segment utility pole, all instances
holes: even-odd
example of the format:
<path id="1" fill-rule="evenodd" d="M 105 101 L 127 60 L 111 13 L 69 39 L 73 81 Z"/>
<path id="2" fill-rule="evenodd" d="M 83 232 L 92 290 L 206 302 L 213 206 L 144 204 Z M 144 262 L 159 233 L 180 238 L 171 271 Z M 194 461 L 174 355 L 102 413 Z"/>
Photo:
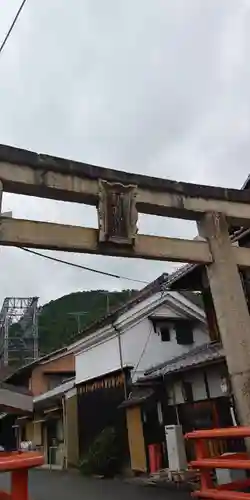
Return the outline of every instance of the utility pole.
<path id="1" fill-rule="evenodd" d="M 80 334 L 81 332 L 81 317 L 87 314 L 87 312 L 85 311 L 82 311 L 78 312 L 71 312 L 67 314 L 70 315 L 74 317 L 76 319 L 77 323 L 77 333 Z"/>
<path id="2" fill-rule="evenodd" d="M 105 309 L 106 309 L 105 313 L 108 315 L 110 312 L 110 307 L 109 292 L 104 290 L 105 291 L 101 291 L 101 294 L 105 295 L 106 300 Z"/>

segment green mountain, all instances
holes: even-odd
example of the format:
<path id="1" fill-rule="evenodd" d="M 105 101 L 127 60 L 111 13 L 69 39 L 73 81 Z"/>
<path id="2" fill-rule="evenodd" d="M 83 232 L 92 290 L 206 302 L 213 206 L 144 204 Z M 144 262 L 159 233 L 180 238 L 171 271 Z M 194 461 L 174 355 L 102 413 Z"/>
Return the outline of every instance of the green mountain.
<path id="1" fill-rule="evenodd" d="M 41 354 L 48 353 L 74 341 L 74 337 L 78 334 L 78 330 L 82 331 L 92 323 L 121 305 L 135 294 L 136 290 L 127 290 L 110 292 L 103 290 L 86 291 L 78 292 L 63 296 L 46 304 L 40 309 L 38 321 L 39 329 L 39 349 Z"/>

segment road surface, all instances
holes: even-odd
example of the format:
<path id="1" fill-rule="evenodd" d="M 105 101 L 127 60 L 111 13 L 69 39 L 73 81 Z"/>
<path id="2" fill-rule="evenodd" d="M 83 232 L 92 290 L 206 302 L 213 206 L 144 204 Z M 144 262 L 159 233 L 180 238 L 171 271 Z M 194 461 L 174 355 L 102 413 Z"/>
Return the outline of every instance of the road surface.
<path id="1" fill-rule="evenodd" d="M 30 473 L 30 499 L 35 500 L 102 500 L 136 500 L 190 500 L 190 496 L 187 493 L 167 490 L 163 488 L 130 484 L 121 481 L 117 479 L 113 480 L 90 479 L 84 478 L 75 473 L 65 473 L 53 471 L 35 470 Z M 9 489 L 9 475 L 2 474 L 0 477 L 0 489 Z"/>

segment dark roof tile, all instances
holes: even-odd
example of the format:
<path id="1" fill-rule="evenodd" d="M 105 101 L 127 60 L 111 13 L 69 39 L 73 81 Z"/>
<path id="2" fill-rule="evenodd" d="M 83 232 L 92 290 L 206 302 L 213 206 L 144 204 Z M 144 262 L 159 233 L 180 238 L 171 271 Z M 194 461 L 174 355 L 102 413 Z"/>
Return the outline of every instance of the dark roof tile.
<path id="1" fill-rule="evenodd" d="M 145 373 L 145 378 L 153 378 L 161 376 L 165 376 L 172 373 L 182 371 L 196 366 L 200 364 L 207 363 L 224 358 L 224 352 L 222 347 L 220 343 L 216 342 L 210 342 L 196 347 L 181 355 L 170 360 L 150 368 Z"/>

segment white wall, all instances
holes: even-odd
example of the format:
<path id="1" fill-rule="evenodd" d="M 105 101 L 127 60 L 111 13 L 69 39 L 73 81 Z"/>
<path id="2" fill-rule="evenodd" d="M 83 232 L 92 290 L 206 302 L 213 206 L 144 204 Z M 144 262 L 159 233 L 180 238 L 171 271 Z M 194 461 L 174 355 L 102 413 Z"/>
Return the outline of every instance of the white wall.
<path id="1" fill-rule="evenodd" d="M 224 374 L 224 365 L 218 364 L 206 368 L 206 372 L 208 384 L 209 392 L 211 398 L 215 398 L 225 396 L 221 389 L 221 384 L 222 378 Z M 207 395 L 206 390 L 203 373 L 204 373 L 204 369 L 197 369 L 194 371 L 183 374 L 183 380 L 191 383 L 193 392 L 194 401 L 199 401 L 207 399 Z M 176 381 L 174 384 L 170 382 L 169 387 L 167 384 L 167 391 L 170 397 L 169 400 L 169 404 L 181 404 L 185 402 L 183 397 L 182 390 L 182 385 L 181 381 Z"/>
<path id="2" fill-rule="evenodd" d="M 120 368 L 120 363 L 119 346 L 117 336 L 99 344 L 95 345 L 88 349 L 76 355 L 75 359 L 76 381 L 76 385 L 83 381 L 98 377 L 104 374 Z"/>
<path id="3" fill-rule="evenodd" d="M 124 363 L 133 366 L 136 371 L 133 374 L 133 379 L 135 379 L 143 373 L 150 367 L 169 360 L 186 352 L 187 352 L 196 345 L 202 344 L 208 341 L 208 334 L 200 328 L 194 328 L 194 343 L 188 346 L 181 345 L 177 344 L 175 332 L 173 328 L 170 333 L 170 341 L 166 342 L 162 342 L 160 332 L 155 332 L 151 321 L 147 319 L 144 319 L 137 325 L 131 328 L 124 333 L 121 338 L 123 358 Z"/>
<path id="4" fill-rule="evenodd" d="M 132 374 L 134 380 L 143 374 L 145 370 L 151 367 L 188 351 L 196 345 L 210 341 L 207 333 L 202 325 L 194 330 L 194 343 L 189 346 L 177 345 L 176 338 L 174 330 L 171 331 L 171 340 L 167 342 L 162 342 L 160 334 L 154 331 L 152 322 L 146 317 L 145 317 L 122 332 L 120 337 L 123 362 L 124 366 L 131 366 L 136 369 Z M 120 358 L 118 337 L 116 332 L 111 330 L 113 337 L 103 342 L 85 350 L 76 355 L 76 384 L 102 375 L 120 368 Z M 154 310 L 154 316 L 159 315 L 172 318 L 181 316 L 167 305 L 160 305 L 158 309 Z"/>

